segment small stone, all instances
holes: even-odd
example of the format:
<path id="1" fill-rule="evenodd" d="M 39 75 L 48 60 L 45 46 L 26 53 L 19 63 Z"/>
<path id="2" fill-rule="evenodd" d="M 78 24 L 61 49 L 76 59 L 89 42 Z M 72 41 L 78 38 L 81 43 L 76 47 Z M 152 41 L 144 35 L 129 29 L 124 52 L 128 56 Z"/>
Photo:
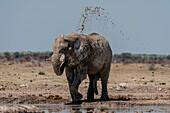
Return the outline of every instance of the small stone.
<path id="1" fill-rule="evenodd" d="M 161 85 L 166 85 L 166 83 L 158 83 Z"/>
<path id="2" fill-rule="evenodd" d="M 42 96 L 42 94 L 39 94 L 39 96 Z"/>
<path id="3" fill-rule="evenodd" d="M 21 84 L 20 87 L 28 87 L 28 84 Z"/>
<path id="4" fill-rule="evenodd" d="M 6 89 L 2 86 L 0 86 L 0 90 L 4 91 Z"/>
<path id="5" fill-rule="evenodd" d="M 168 109 L 162 108 L 159 109 L 162 110 L 166 110 Z"/>
<path id="6" fill-rule="evenodd" d="M 121 91 L 122 91 L 122 89 L 119 85 L 118 87 L 117 85 L 116 90 Z"/>
<path id="7" fill-rule="evenodd" d="M 32 94 L 32 96 L 37 96 L 34 94 Z"/>
<path id="8" fill-rule="evenodd" d="M 140 78 L 143 79 L 145 79 L 145 77 Z"/>
<path id="9" fill-rule="evenodd" d="M 50 96 L 46 97 L 46 99 L 50 99 L 54 97 L 53 95 L 48 95 Z"/>
<path id="10" fill-rule="evenodd" d="M 152 112 L 154 110 L 152 109 L 147 110 L 149 111 L 145 111 L 148 112 Z"/>
<path id="11" fill-rule="evenodd" d="M 162 88 L 158 88 L 159 91 L 162 91 Z"/>
<path id="12" fill-rule="evenodd" d="M 122 88 L 129 88 L 129 85 L 126 83 L 120 83 L 119 87 L 120 86 Z"/>
<path id="13" fill-rule="evenodd" d="M 12 97 L 12 94 L 9 94 L 8 97 Z"/>
<path id="14" fill-rule="evenodd" d="M 145 84 L 147 84 L 147 82 L 142 83 Z"/>

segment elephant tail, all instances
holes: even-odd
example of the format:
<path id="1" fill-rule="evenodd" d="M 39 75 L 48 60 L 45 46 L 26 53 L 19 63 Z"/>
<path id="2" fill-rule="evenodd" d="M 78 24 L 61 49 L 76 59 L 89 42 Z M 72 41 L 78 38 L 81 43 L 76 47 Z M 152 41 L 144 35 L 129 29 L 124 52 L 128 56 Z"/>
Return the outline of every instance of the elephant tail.
<path id="1" fill-rule="evenodd" d="M 95 75 L 93 81 L 93 89 L 96 95 L 98 95 L 97 82 L 99 78 L 99 76 Z"/>

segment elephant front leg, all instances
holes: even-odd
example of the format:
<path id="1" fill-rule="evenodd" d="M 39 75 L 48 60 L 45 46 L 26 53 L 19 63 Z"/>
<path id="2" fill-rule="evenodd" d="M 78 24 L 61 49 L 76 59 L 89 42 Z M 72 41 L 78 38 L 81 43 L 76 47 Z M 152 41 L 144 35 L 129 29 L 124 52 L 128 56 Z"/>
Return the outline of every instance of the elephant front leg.
<path id="1" fill-rule="evenodd" d="M 73 101 L 76 101 L 74 102 L 79 101 L 83 98 L 83 95 L 80 93 L 78 91 L 79 86 L 82 81 L 81 78 L 82 75 L 83 77 L 82 73 L 78 72 L 80 71 L 76 69 L 74 71 L 74 79 L 72 84 L 71 85 L 71 92 L 73 95 Z"/>
<path id="2" fill-rule="evenodd" d="M 70 94 L 72 98 L 73 101 L 74 99 L 74 97 L 72 93 L 71 88 L 74 78 L 74 69 L 72 68 L 67 68 L 66 66 L 66 74 L 69 87 Z"/>
<path id="3" fill-rule="evenodd" d="M 78 88 L 81 82 L 79 78 L 77 77 L 75 73 L 75 69 L 66 68 L 66 74 L 69 86 L 70 93 L 73 101 L 77 101 L 81 100 L 83 96 L 81 96 L 83 95 L 78 92 Z"/>
<path id="4" fill-rule="evenodd" d="M 83 95 L 82 94 L 78 92 L 78 88 L 80 84 L 87 76 L 87 66 L 86 62 L 82 62 L 81 64 L 77 65 L 77 66 L 74 71 L 74 79 L 72 84 L 71 85 L 71 92 L 73 95 L 73 101 L 80 101 L 82 99 Z"/>
<path id="5" fill-rule="evenodd" d="M 71 89 L 72 98 L 74 102 L 80 101 L 83 97 L 83 95 L 82 94 L 78 92 L 78 88 L 80 84 L 79 80 L 75 78 L 71 86 L 71 87 L 70 91 Z"/>

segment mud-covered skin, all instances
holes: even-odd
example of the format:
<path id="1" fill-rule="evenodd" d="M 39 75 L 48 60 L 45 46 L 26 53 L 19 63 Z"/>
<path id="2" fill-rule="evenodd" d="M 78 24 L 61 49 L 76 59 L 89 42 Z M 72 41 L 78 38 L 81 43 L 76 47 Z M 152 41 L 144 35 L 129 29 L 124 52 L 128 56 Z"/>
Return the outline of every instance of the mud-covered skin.
<path id="1" fill-rule="evenodd" d="M 71 33 L 67 35 L 61 35 L 60 37 L 56 38 L 56 40 L 53 46 L 54 53 L 50 59 L 53 65 L 54 72 L 58 75 L 61 75 L 63 72 L 65 66 L 66 70 L 66 74 L 69 86 L 71 96 L 73 101 L 79 101 L 84 96 L 78 92 L 78 88 L 81 82 L 86 78 L 88 73 L 90 82 L 89 83 L 89 87 L 87 95 L 87 99 L 89 100 L 93 100 L 94 98 L 94 91 L 97 95 L 98 94 L 97 87 L 97 81 L 100 77 L 101 78 L 102 86 L 102 92 L 101 99 L 107 100 L 108 98 L 107 87 L 107 83 L 109 75 L 112 56 L 112 52 L 108 42 L 105 38 L 96 33 L 88 34 L 90 35 L 85 35 L 77 33 Z"/>

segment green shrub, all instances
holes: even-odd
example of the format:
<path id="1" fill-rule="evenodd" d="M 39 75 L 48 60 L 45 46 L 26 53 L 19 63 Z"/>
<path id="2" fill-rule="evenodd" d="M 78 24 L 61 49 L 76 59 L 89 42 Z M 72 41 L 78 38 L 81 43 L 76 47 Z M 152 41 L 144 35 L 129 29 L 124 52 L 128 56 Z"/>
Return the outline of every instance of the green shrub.
<path id="1" fill-rule="evenodd" d="M 14 58 L 19 58 L 20 56 L 19 52 L 15 52 L 12 54 L 16 57 Z"/>
<path id="2" fill-rule="evenodd" d="M 41 75 L 45 75 L 45 72 L 41 71 L 39 71 L 38 74 Z"/>
<path id="3" fill-rule="evenodd" d="M 33 57 L 37 57 L 38 55 L 38 53 L 33 53 Z"/>
<path id="4" fill-rule="evenodd" d="M 148 82 L 154 82 L 154 79 L 152 79 Z"/>
<path id="5" fill-rule="evenodd" d="M 5 55 L 3 56 L 10 56 L 10 54 L 11 53 L 7 52 L 2 53 Z"/>
<path id="6" fill-rule="evenodd" d="M 168 54 L 167 59 L 170 60 L 170 55 L 169 56 Z"/>

